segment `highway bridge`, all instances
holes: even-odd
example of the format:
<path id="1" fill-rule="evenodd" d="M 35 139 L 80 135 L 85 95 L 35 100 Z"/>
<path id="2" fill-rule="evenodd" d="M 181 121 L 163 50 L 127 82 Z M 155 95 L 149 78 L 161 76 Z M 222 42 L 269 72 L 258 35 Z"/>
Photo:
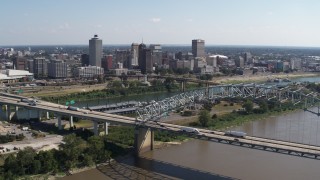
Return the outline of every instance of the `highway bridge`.
<path id="1" fill-rule="evenodd" d="M 20 101 L 26 97 L 5 93 L 1 93 L 0 96 L 1 114 L 6 117 L 9 122 L 12 116 L 12 109 L 19 112 L 19 108 L 24 108 L 30 110 L 35 110 L 39 112 L 39 119 L 42 112 L 53 112 L 57 118 L 58 124 L 58 128 L 62 130 L 61 121 L 61 116 L 70 116 L 70 124 L 72 123 L 73 117 L 89 120 L 93 122 L 95 135 L 98 135 L 98 123 L 104 123 L 104 130 L 107 135 L 108 131 L 108 126 L 110 123 L 130 126 L 135 126 L 135 149 L 137 154 L 148 151 L 153 149 L 154 130 L 161 130 L 186 134 L 195 138 L 238 146 L 242 147 L 268 151 L 316 159 L 320 159 L 320 147 L 311 145 L 283 141 L 250 136 L 240 137 L 234 137 L 226 135 L 225 132 L 202 129 L 198 129 L 200 133 L 188 132 L 182 131 L 186 127 L 154 121 L 147 120 L 147 121 L 134 118 L 110 114 L 82 109 L 76 110 L 69 110 L 67 106 L 43 101 L 38 101 L 36 105 Z"/>

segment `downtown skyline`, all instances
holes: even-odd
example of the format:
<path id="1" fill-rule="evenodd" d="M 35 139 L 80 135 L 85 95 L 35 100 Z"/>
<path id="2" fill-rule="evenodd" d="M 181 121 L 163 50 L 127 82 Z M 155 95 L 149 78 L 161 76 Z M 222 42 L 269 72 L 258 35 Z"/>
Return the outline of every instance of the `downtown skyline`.
<path id="1" fill-rule="evenodd" d="M 1 2 L 0 13 L 2 24 L 0 28 L 0 46 L 11 45 L 87 45 L 89 38 L 96 34 L 103 40 L 104 45 L 111 44 L 130 44 L 134 42 L 139 43 L 143 40 L 147 44 L 151 43 L 185 45 L 190 44 L 192 39 L 204 39 L 207 45 L 286 46 L 320 47 L 320 37 L 316 35 L 320 30 L 320 25 L 316 23 L 320 13 L 317 9 L 320 2 L 313 0 L 302 1 L 296 0 L 284 0 L 280 2 L 273 0 L 266 2 L 262 1 L 246 0 L 240 2 L 232 0 L 227 0 L 222 2 L 215 0 L 204 0 L 200 1 L 190 0 L 183 1 L 173 0 L 162 0 L 161 4 L 144 0 L 134 1 L 125 0 L 109 1 L 96 0 L 92 2 L 80 0 L 61 1 L 63 0 L 52 1 L 46 0 L 42 1 L 30 0 L 23 1 L 13 0 Z"/>

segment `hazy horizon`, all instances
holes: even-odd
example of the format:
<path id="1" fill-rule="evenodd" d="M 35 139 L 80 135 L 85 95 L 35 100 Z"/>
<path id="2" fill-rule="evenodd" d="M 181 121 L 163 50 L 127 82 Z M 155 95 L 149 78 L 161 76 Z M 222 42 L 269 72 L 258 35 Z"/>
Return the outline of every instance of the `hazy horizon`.
<path id="1" fill-rule="evenodd" d="M 205 44 L 206 47 L 241 47 L 262 48 L 266 47 L 265 48 L 271 47 L 269 48 L 301 48 L 320 49 L 320 45 L 319 47 L 303 46 L 290 46 L 272 45 L 230 45 L 224 44 L 220 45 L 214 44 Z M 23 45 L 0 45 L 0 48 L 20 47 L 24 47 L 43 46 L 86 46 L 90 47 L 89 46 L 88 44 L 41 44 L 29 45 L 25 45 L 21 44 Z M 189 44 L 160 44 L 161 46 L 166 47 L 178 46 L 183 47 L 190 47 L 191 49 L 191 43 Z M 129 44 L 103 44 L 103 47 L 114 46 L 131 46 L 132 43 L 127 43 Z M 153 44 L 155 43 L 143 43 L 147 45 Z"/>
<path id="2" fill-rule="evenodd" d="M 207 45 L 226 46 L 273 46 L 296 47 L 320 47 L 320 24 L 316 23 L 320 13 L 320 1 L 312 0 L 284 0 L 280 1 L 274 0 L 265 1 L 259 0 L 244 0 L 240 1 L 230 0 L 221 1 L 217 0 L 204 0 L 200 1 L 190 0 L 162 0 L 160 4 L 153 1 L 143 0 L 134 1 L 128 0 L 95 0 L 91 1 L 81 0 L 44 0 L 40 1 L 36 0 L 10 0 L 1 3 L 0 12 L 2 19 L 2 25 L 0 29 L 0 46 L 25 45 L 72 45 L 76 44 L 85 45 L 94 34 L 98 34 L 105 44 L 131 44 L 131 42 L 144 42 L 148 44 L 160 44 L 191 45 L 191 39 L 204 39 Z"/>

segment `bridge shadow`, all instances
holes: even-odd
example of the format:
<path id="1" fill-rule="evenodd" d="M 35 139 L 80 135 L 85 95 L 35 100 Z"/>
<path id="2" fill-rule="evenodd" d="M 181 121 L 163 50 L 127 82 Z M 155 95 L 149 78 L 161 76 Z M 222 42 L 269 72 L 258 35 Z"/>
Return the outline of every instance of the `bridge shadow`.
<path id="1" fill-rule="evenodd" d="M 75 133 L 83 131 L 83 129 L 81 128 L 69 130 L 70 129 L 65 129 L 59 130 L 57 126 L 56 127 L 56 122 L 52 120 L 40 121 L 36 119 L 33 119 L 29 120 L 13 120 L 12 122 L 16 124 L 18 124 L 22 126 L 29 126 L 32 130 L 37 131 L 46 132 L 46 133 L 62 135 L 66 135 L 71 133 Z M 62 124 L 65 124 L 70 123 L 66 121 Z M 64 125 L 63 126 L 64 128 Z"/>
<path id="2" fill-rule="evenodd" d="M 96 167 L 100 172 L 113 179 L 174 179 L 186 179 L 195 180 L 193 179 L 210 180 L 214 179 L 221 180 L 230 180 L 236 178 L 227 177 L 222 175 L 206 172 L 191 168 L 173 164 L 144 157 L 138 157 L 132 156 L 130 157 L 116 160 L 107 165 L 103 165 Z"/>

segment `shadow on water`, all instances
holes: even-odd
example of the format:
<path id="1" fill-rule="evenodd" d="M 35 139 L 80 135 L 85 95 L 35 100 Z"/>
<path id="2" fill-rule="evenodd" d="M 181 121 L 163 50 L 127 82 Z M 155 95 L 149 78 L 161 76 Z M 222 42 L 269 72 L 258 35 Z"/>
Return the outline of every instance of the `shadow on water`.
<path id="1" fill-rule="evenodd" d="M 113 179 L 199 179 L 203 180 L 208 179 L 212 180 L 213 179 L 225 180 L 236 179 L 233 178 L 211 173 L 198 170 L 165 162 L 155 160 L 142 157 L 131 157 L 125 159 L 114 161 L 108 165 L 98 166 L 97 168 L 100 172 Z"/>

